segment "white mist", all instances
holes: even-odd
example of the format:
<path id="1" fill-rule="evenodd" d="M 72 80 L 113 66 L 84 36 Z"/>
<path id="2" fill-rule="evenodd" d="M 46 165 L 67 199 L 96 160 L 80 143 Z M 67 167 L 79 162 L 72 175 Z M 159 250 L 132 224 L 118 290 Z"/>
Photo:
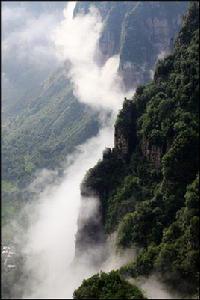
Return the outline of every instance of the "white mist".
<path id="1" fill-rule="evenodd" d="M 34 209 L 31 213 L 34 220 L 36 220 L 29 229 L 27 235 L 29 238 L 25 250 L 27 256 L 26 267 L 29 272 L 30 277 L 26 287 L 29 289 L 25 291 L 24 298 L 40 299 L 47 298 L 64 298 L 72 298 L 73 291 L 82 280 L 89 270 L 84 271 L 79 269 L 77 273 L 72 275 L 72 271 L 70 265 L 74 257 L 75 249 L 75 234 L 77 230 L 77 222 L 81 199 L 80 192 L 80 184 L 87 170 L 94 165 L 102 155 L 102 150 L 108 145 L 112 146 L 113 132 L 109 128 L 105 128 L 100 131 L 99 135 L 91 139 L 85 144 L 80 147 L 74 155 L 72 164 L 68 168 L 64 179 L 58 186 L 48 187 L 40 196 Z"/>
<path id="2" fill-rule="evenodd" d="M 65 177 L 60 185 L 47 186 L 43 193 L 40 194 L 35 206 L 30 212 L 30 225 L 27 231 L 27 238 L 24 250 L 26 257 L 26 271 L 29 277 L 24 288 L 24 298 L 47 299 L 53 298 L 60 299 L 72 298 L 74 289 L 80 285 L 83 279 L 97 272 L 91 264 L 88 257 L 79 264 L 72 267 L 71 263 L 73 260 L 75 252 L 75 235 L 77 231 L 77 224 L 81 200 L 80 191 L 80 185 L 87 170 L 95 165 L 98 160 L 102 157 L 102 152 L 106 147 L 113 147 L 113 126 L 117 111 L 121 106 L 125 95 L 122 93 L 122 82 L 117 73 L 119 62 L 119 56 L 111 57 L 103 66 L 99 66 L 96 61 L 98 53 L 98 42 L 103 26 L 102 22 L 97 10 L 93 9 L 86 15 L 79 15 L 73 19 L 74 2 L 70 2 L 64 12 L 64 21 L 55 29 L 54 38 L 58 53 L 62 58 L 70 63 L 70 70 L 68 70 L 68 75 L 73 85 L 75 94 L 79 101 L 90 105 L 93 109 L 98 110 L 102 118 L 102 127 L 98 135 L 79 147 L 75 153 L 69 158 L 71 165 L 67 167 Z M 88 207 L 87 212 L 87 216 L 92 215 L 97 205 L 97 199 L 94 199 L 95 204 Z M 103 118 L 105 112 L 112 112 L 112 117 L 106 126 Z M 119 263 L 110 259 L 109 262 L 110 269 Z M 91 249 L 91 255 L 92 255 L 103 249 Z"/>
<path id="3" fill-rule="evenodd" d="M 47 185 L 43 192 L 39 194 L 37 201 L 28 209 L 29 221 L 30 226 L 26 230 L 26 237 L 22 252 L 26 255 L 25 267 L 28 279 L 22 287 L 24 299 L 72 299 L 74 290 L 81 284 L 83 279 L 99 271 L 92 266 L 88 257 L 76 265 L 72 264 L 75 252 L 75 235 L 77 231 L 77 223 L 81 201 L 80 190 L 80 184 L 87 170 L 95 165 L 102 156 L 104 148 L 113 146 L 113 121 L 123 101 L 124 97 L 122 82 L 117 73 L 119 62 L 119 56 L 112 57 L 102 66 L 97 65 L 96 58 L 98 54 L 97 44 L 104 25 L 97 11 L 93 9 L 86 15 L 80 15 L 73 19 L 73 12 L 76 2 L 70 2 L 64 12 L 65 19 L 56 29 L 53 36 L 59 55 L 70 63 L 71 68 L 68 74 L 74 88 L 74 93 L 80 102 L 86 103 L 104 115 L 106 111 L 112 112 L 114 117 L 111 121 L 109 126 L 105 126 L 102 117 L 102 127 L 98 135 L 77 148 L 74 154 L 68 158 L 69 163 L 61 184 Z M 100 269 L 107 271 L 117 268 L 134 254 L 132 250 L 128 251 L 125 256 L 121 257 L 114 256 L 114 248 L 111 242 L 110 251 L 110 256 Z M 149 288 L 149 281 L 141 286 L 149 291 L 148 296 L 153 297 L 161 291 L 160 296 L 166 295 L 154 281 Z M 87 217 L 94 213 L 98 199 L 93 199 L 95 204 L 87 208 Z M 94 255 L 103 249 L 93 248 L 90 254 Z M 126 96 L 133 95 L 134 91 L 130 91 Z"/>

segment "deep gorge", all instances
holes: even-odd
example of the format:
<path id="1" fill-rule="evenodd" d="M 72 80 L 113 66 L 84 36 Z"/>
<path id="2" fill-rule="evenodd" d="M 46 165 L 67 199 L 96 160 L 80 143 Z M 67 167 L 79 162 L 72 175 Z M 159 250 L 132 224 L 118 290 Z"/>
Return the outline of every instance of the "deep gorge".
<path id="1" fill-rule="evenodd" d="M 198 221 L 198 111 L 199 83 L 198 71 L 199 19 L 197 2 L 187 2 L 87 2 L 70 3 L 64 11 L 64 16 L 54 32 L 55 49 L 61 57 L 62 65 L 44 81 L 37 96 L 33 98 L 26 92 L 27 101 L 5 106 L 3 134 L 3 161 L 2 165 L 3 185 L 3 241 L 6 246 L 14 243 L 14 269 L 10 272 L 5 259 L 3 273 L 3 294 L 5 298 L 67 298 L 84 299 L 88 298 L 103 299 L 140 299 L 159 297 L 171 299 L 189 297 L 198 298 Z"/>

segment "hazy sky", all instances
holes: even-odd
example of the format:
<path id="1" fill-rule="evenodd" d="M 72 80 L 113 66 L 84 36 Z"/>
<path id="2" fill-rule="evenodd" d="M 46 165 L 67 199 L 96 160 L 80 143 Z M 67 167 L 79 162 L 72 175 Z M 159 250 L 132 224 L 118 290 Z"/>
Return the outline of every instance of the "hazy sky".
<path id="1" fill-rule="evenodd" d="M 73 20 L 72 15 L 74 4 L 70 3 L 67 10 L 62 11 L 67 2 L 3 2 L 2 23 L 3 86 L 11 91 L 11 96 L 20 89 L 24 90 L 28 81 L 31 87 L 32 81 L 39 82 L 46 77 L 49 72 L 57 68 L 60 62 L 66 59 L 70 62 L 71 68 L 69 75 L 74 87 L 74 91 L 79 101 L 99 110 L 113 110 L 115 115 L 122 104 L 125 96 L 121 87 L 121 81 L 117 73 L 119 61 L 119 56 L 109 58 L 104 65 L 99 66 L 95 58 L 98 51 L 97 47 L 103 24 L 97 12 L 92 9 L 86 16 L 77 16 Z M 44 299 L 53 297 L 63 299 L 71 297 L 74 289 L 78 287 L 83 279 L 96 271 L 87 259 L 87 265 L 77 265 L 77 269 L 72 270 L 70 264 L 74 257 L 75 239 L 79 210 L 81 204 L 80 187 L 81 182 L 87 170 L 94 165 L 102 156 L 102 150 L 109 146 L 113 148 L 113 122 L 107 126 L 103 123 L 99 134 L 80 146 L 71 157 L 72 163 L 66 170 L 63 180 L 59 185 L 46 186 L 44 192 L 39 194 L 36 202 L 31 204 L 31 209 L 27 215 L 29 219 L 29 226 L 25 229 L 19 230 L 21 242 L 23 237 L 26 242 L 20 244 L 27 255 L 26 260 L 26 266 L 29 278 L 27 282 L 23 284 L 22 288 L 25 296 L 33 299 L 37 298 Z M 110 251 L 106 262 L 101 268 L 107 271 L 116 267 L 120 260 Z M 94 205 L 87 208 L 88 217 L 94 215 L 94 211 L 98 204 L 98 199 L 92 199 Z M 155 286 L 153 281 L 146 282 L 147 288 L 153 290 L 152 297 L 159 289 L 159 285 Z M 90 250 L 95 254 L 103 250 L 95 248 Z M 133 90 L 129 93 L 133 96 Z"/>
<path id="2" fill-rule="evenodd" d="M 106 146 L 113 147 L 114 135 L 113 118 L 107 125 L 103 124 L 98 136 L 94 137 L 79 147 L 71 157 L 72 163 L 65 171 L 66 176 L 59 185 L 55 184 L 47 185 L 43 193 L 39 193 L 36 201 L 31 203 L 31 210 L 25 211 L 29 219 L 29 226 L 18 230 L 16 224 L 15 229 L 20 233 L 19 242 L 22 238 L 21 246 L 27 255 L 26 264 L 28 279 L 22 286 L 25 298 L 61 298 L 72 297 L 73 290 L 81 284 L 82 279 L 96 272 L 88 257 L 84 257 L 83 264 L 78 264 L 74 273 L 69 264 L 73 261 L 79 209 L 81 204 L 80 185 L 83 178 L 88 169 L 96 164 Z M 38 14 L 37 10 L 31 9 L 31 16 L 29 20 L 29 12 L 25 7 L 26 22 L 20 25 L 22 31 L 18 28 L 16 33 L 7 27 L 8 37 L 5 37 L 4 46 L 10 49 L 17 43 L 17 54 L 23 62 L 35 60 L 39 70 L 43 53 L 47 64 L 48 60 L 60 57 L 61 61 L 66 59 L 70 62 L 71 68 L 69 75 L 79 102 L 85 102 L 92 107 L 104 112 L 111 109 L 115 114 L 121 106 L 125 95 L 121 90 L 120 79 L 117 75 L 119 57 L 110 58 L 104 65 L 99 66 L 95 58 L 98 52 L 98 42 L 103 24 L 98 12 L 93 10 L 85 16 L 76 16 L 73 20 L 72 15 L 75 3 L 70 2 L 67 8 L 63 12 L 63 17 L 54 18 L 48 10 L 44 13 Z M 87 209 L 87 217 L 93 216 L 98 203 L 98 199 L 92 198 Z M 114 255 L 110 252 L 109 262 L 104 267 L 112 269 L 116 262 Z M 88 248 L 93 252 L 89 252 L 89 257 L 99 254 L 105 248 Z M 13 12 L 8 9 L 4 14 L 4 19 L 13 21 L 12 16 Z M 54 49 L 46 57 L 44 52 L 49 50 Z M 20 19 L 21 10 L 24 6 L 21 6 L 18 18 Z M 16 10 L 16 19 L 19 6 Z M 33 46 L 33 52 L 29 47 Z M 43 173 L 48 177 L 49 173 Z M 38 48 L 44 50 L 39 52 Z M 30 58 L 29 49 L 32 54 Z M 121 262 L 118 258 L 117 263 Z M 47 31 L 49 35 L 45 36 Z"/>
<path id="3" fill-rule="evenodd" d="M 63 8 L 66 4 L 66 2 L 19 2 L 2 2 L 2 70 L 3 74 L 2 79 L 3 97 L 3 101 L 13 101 L 24 94 L 29 88 L 33 88 L 42 82 L 48 75 L 48 74 L 56 69 L 59 63 L 59 59 L 56 55 L 54 44 L 52 37 L 52 32 L 60 21 L 64 18 L 63 13 Z"/>

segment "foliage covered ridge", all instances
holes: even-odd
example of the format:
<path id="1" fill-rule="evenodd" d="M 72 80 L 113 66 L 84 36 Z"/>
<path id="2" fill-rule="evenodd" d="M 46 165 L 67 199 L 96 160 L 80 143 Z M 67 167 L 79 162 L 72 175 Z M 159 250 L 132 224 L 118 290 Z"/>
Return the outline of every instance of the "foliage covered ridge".
<path id="1" fill-rule="evenodd" d="M 33 76 L 32 72 L 23 72 L 23 65 L 16 73 L 18 79 L 16 83 L 19 88 L 10 89 L 3 93 L 2 112 L 2 159 L 3 223 L 9 224 L 13 214 L 17 215 L 24 202 L 33 197 L 33 195 L 24 191 L 33 180 L 37 178 L 39 172 L 45 169 L 55 172 L 62 176 L 67 155 L 73 152 L 76 146 L 81 144 L 91 137 L 97 134 L 101 125 L 98 113 L 85 104 L 79 102 L 73 92 L 73 86 L 69 78 L 69 65 L 65 62 L 63 66 L 59 66 L 57 70 L 53 71 L 43 83 L 46 75 L 42 73 L 38 76 Z M 75 7 L 74 18 L 81 14 L 87 14 L 93 5 L 99 12 L 104 23 L 99 41 L 100 55 L 99 59 L 103 65 L 111 56 L 118 54 L 120 58 L 119 71 L 126 87 L 131 82 L 131 89 L 139 83 L 145 83 L 150 77 L 150 70 L 154 69 L 155 64 L 158 54 L 169 50 L 169 40 L 176 35 L 180 27 L 180 19 L 188 5 L 188 1 L 180 1 L 180 3 L 158 2 L 127 1 L 123 2 L 96 1 L 78 1 Z M 146 49 L 153 49 L 146 56 Z"/>
<path id="2" fill-rule="evenodd" d="M 95 191 L 99 197 L 101 205 L 102 223 L 105 233 L 111 233 L 117 230 L 117 244 L 119 248 L 136 247 L 140 250 L 136 260 L 120 269 L 120 275 L 135 277 L 142 275 L 148 275 L 155 271 L 171 287 L 187 295 L 198 295 L 199 273 L 198 269 L 199 261 L 199 199 L 198 194 L 199 184 L 198 155 L 199 149 L 199 138 L 198 134 L 199 122 L 199 112 L 198 108 L 199 90 L 199 8 L 198 2 L 192 2 L 188 11 L 184 18 L 182 27 L 175 43 L 173 51 L 168 57 L 158 62 L 153 81 L 146 85 L 138 87 L 132 100 L 125 100 L 124 106 L 118 117 L 115 127 L 115 147 L 109 151 L 95 167 L 89 170 L 83 182 L 84 189 Z"/>

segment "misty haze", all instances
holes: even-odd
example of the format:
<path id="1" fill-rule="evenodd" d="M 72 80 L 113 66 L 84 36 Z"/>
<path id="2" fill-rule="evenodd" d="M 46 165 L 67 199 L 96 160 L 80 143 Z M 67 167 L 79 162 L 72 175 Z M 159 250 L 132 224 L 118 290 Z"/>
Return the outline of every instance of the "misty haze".
<path id="1" fill-rule="evenodd" d="M 195 1 L 59 1 L 2 1 L 2 183 L 2 243 L 1 252 L 2 268 L 1 299 L 199 299 L 199 138 L 198 134 L 199 122 L 198 108 L 199 90 L 199 3 Z"/>

